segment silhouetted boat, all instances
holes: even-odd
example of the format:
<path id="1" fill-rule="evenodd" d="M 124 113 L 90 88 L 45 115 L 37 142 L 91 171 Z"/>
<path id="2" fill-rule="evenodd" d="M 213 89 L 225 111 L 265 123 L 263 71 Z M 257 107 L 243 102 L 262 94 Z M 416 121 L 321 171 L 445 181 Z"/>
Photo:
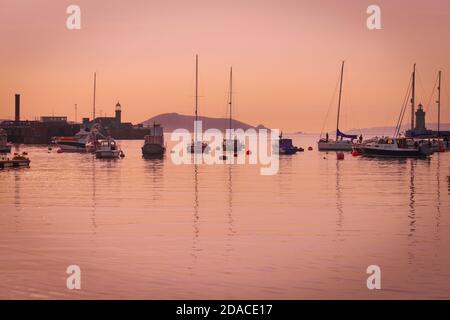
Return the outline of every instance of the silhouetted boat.
<path id="1" fill-rule="evenodd" d="M 380 138 L 378 141 L 366 143 L 357 147 L 356 150 L 364 156 L 394 157 L 403 157 L 401 158 L 410 157 L 416 158 L 427 157 L 432 153 L 431 146 L 426 143 L 420 144 L 412 139 L 404 138 Z"/>
<path id="2" fill-rule="evenodd" d="M 0 130 L 0 153 L 9 153 L 11 150 L 11 146 L 7 141 L 7 134 L 5 130 L 1 129 Z"/>
<path id="3" fill-rule="evenodd" d="M 342 132 L 339 129 L 340 112 L 341 104 L 342 90 L 343 82 L 344 66 L 345 62 L 343 61 L 342 63 L 340 77 L 340 88 L 339 95 L 337 116 L 336 135 L 336 140 L 329 140 L 327 133 L 327 138 L 323 139 L 319 139 L 318 146 L 319 151 L 351 151 L 355 144 L 353 140 L 357 139 L 357 135 L 349 135 Z M 349 140 L 343 140 L 345 139 L 351 139 Z"/>
<path id="4" fill-rule="evenodd" d="M 222 145 L 223 151 L 228 152 L 232 152 L 236 154 L 244 149 L 244 144 L 239 140 L 238 140 L 236 136 L 234 137 L 233 138 L 231 133 L 232 127 L 232 101 L 233 77 L 232 68 L 230 68 L 229 99 L 228 103 L 229 107 L 229 123 L 228 127 L 229 131 L 229 138 L 225 137 Z"/>
<path id="5" fill-rule="evenodd" d="M 292 139 L 282 137 L 282 133 L 280 133 L 279 140 L 279 152 L 277 153 L 284 155 L 290 155 L 294 154 L 298 152 L 304 151 L 304 149 L 302 148 L 297 147 L 293 145 Z"/>
<path id="6" fill-rule="evenodd" d="M 164 144 L 164 137 L 163 128 L 158 124 L 154 123 L 150 130 L 150 134 L 145 136 L 145 142 L 142 148 L 142 153 L 144 157 L 154 157 L 161 156 L 165 153 L 166 148 Z"/>
<path id="7" fill-rule="evenodd" d="M 25 152 L 21 154 L 22 155 L 16 153 L 11 159 L 7 157 L 4 156 L 0 157 L 0 169 L 9 168 L 28 167 L 31 161 L 27 156 L 26 158 L 26 154 Z"/>
<path id="8" fill-rule="evenodd" d="M 196 124 L 198 120 L 198 55 L 196 55 L 196 60 L 195 87 L 195 109 L 194 130 L 194 138 L 190 145 L 188 145 L 187 150 L 190 153 L 200 153 L 207 152 L 209 151 L 209 147 L 207 143 L 200 141 L 197 140 L 197 135 Z"/>
<path id="9" fill-rule="evenodd" d="M 393 157 L 399 157 L 403 158 L 412 157 L 416 158 L 427 157 L 433 153 L 433 146 L 431 142 L 417 141 L 411 138 L 400 137 L 400 132 L 407 105 L 407 100 L 405 97 L 405 100 L 402 106 L 394 134 L 394 137 L 384 137 L 367 142 L 357 146 L 355 149 L 364 156 Z M 413 117 L 415 106 L 415 87 L 416 65 L 414 64 L 410 85 L 408 86 L 406 98 L 411 93 L 411 100 L 410 98 L 412 115 Z M 411 127 L 412 129 L 414 126 L 412 118 Z"/>

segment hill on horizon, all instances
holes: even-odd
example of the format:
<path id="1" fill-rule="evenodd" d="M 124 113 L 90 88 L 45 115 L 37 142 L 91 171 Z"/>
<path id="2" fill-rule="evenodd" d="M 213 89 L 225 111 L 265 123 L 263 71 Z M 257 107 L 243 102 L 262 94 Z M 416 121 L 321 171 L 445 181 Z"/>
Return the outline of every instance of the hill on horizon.
<path id="1" fill-rule="evenodd" d="M 188 130 L 192 132 L 193 128 L 194 116 L 188 115 L 184 115 L 176 113 L 163 113 L 155 116 L 141 123 L 145 126 L 152 126 L 154 122 L 163 126 L 166 132 L 171 132 L 177 129 L 183 128 Z M 203 131 L 212 128 L 218 129 L 223 131 L 228 128 L 229 120 L 228 118 L 215 118 L 211 117 L 199 116 L 198 119 L 202 121 Z M 246 130 L 252 128 L 257 129 L 266 127 L 262 125 L 253 126 L 249 124 L 233 119 L 232 120 L 232 125 L 233 129 L 241 129 Z"/>

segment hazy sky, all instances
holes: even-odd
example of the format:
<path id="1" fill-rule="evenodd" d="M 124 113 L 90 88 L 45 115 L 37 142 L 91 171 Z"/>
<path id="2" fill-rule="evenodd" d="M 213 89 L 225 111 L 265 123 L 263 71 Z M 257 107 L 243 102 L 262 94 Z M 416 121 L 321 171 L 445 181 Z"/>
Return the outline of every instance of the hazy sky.
<path id="1" fill-rule="evenodd" d="M 413 63 L 418 63 L 417 99 L 428 105 L 438 69 L 443 70 L 443 121 L 450 122 L 450 0 L 417 1 L 379 0 L 314 0 L 239 0 L 189 0 L 127 0 L 78 0 L 64 1 L 0 0 L 0 118 L 13 118 L 14 93 L 22 93 L 22 118 L 32 119 L 42 115 L 65 115 L 74 120 L 74 105 L 78 103 L 78 118 L 92 115 L 93 71 L 97 72 L 97 110 L 112 116 L 117 99 L 122 103 L 122 117 L 124 121 L 140 122 L 159 113 L 170 112 L 192 114 L 194 106 L 194 60 L 197 52 L 200 60 L 200 115 L 225 117 L 229 67 L 233 66 L 235 89 L 235 114 L 239 120 L 285 130 L 320 131 L 322 127 L 338 79 L 341 60 L 346 60 L 346 67 L 342 113 L 342 129 L 395 124 L 405 93 Z M 369 31 L 366 26 L 367 6 L 378 3 L 382 11 L 382 30 Z M 71 3 L 81 6 L 81 30 L 66 29 L 67 8 Z M 335 125 L 336 98 L 325 127 L 332 130 Z M 432 103 L 427 108 L 429 121 L 436 121 L 436 105 Z"/>

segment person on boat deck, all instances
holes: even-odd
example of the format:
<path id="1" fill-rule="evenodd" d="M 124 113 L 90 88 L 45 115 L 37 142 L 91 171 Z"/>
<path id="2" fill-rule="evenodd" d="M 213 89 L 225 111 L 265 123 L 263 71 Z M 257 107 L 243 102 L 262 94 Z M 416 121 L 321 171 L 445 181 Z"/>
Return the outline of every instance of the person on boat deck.
<path id="1" fill-rule="evenodd" d="M 363 139 L 362 133 L 361 135 L 360 133 L 359 139 L 359 143 L 362 143 Z"/>
<path id="2" fill-rule="evenodd" d="M 328 142 L 329 140 L 329 135 L 327 131 L 326 136 L 326 140 L 324 141 Z"/>

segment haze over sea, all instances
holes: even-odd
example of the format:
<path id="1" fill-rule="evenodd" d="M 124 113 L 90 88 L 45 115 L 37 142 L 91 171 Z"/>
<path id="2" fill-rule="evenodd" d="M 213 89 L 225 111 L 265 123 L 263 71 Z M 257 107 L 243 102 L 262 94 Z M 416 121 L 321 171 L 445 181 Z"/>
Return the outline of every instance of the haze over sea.
<path id="1" fill-rule="evenodd" d="M 450 298 L 450 171 L 450 153 L 435 154 L 429 159 L 379 160 L 346 155 L 344 161 L 337 161 L 335 153 L 319 153 L 316 149 L 317 135 L 293 135 L 295 145 L 304 147 L 313 146 L 314 150 L 291 156 L 281 156 L 279 174 L 272 176 L 261 176 L 258 165 L 173 165 L 169 153 L 161 160 L 144 160 L 141 156 L 142 141 L 120 141 L 126 157 L 115 161 L 96 160 L 92 155 L 49 152 L 46 146 L 16 146 L 14 151 L 27 151 L 32 161 L 30 169 L 0 170 L 0 298 L 54 298 L 221 299 L 400 298 Z M 382 271 L 382 290 L 368 290 L 366 285 L 368 265 L 379 265 Z M 68 290 L 66 268 L 70 265 L 80 265 L 82 275 L 81 290 Z"/>

